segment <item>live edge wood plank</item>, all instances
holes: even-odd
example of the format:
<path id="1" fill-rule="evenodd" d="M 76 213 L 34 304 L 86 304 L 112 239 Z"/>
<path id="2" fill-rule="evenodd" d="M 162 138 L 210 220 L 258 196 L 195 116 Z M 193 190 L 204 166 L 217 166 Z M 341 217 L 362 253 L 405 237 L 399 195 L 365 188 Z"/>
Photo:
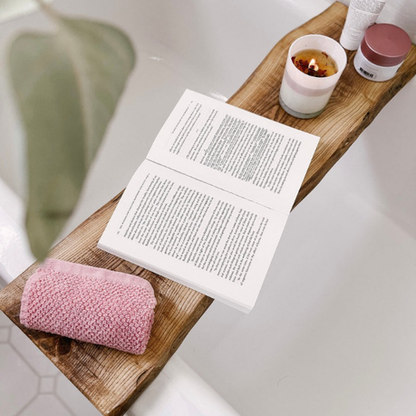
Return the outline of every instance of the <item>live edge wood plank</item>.
<path id="1" fill-rule="evenodd" d="M 41 332 L 29 330 L 21 326 L 19 319 L 20 303 L 24 285 L 37 266 L 33 265 L 0 292 L 0 308 L 46 355 L 93 404 L 104 415 L 116 416 L 124 414 L 142 392 L 157 375 L 201 316 L 212 303 L 212 299 L 201 294 L 102 251 L 95 246 L 120 198 L 119 194 L 83 223 L 51 251 L 50 257 L 135 274 L 149 280 L 154 288 L 158 303 L 151 337 L 146 352 L 139 357 L 100 346 L 80 342 Z M 352 64 L 355 52 L 348 52 L 348 64 L 325 110 L 319 117 L 309 120 L 299 120 L 285 113 L 278 104 L 279 90 L 289 45 L 300 36 L 312 33 L 324 34 L 338 40 L 346 17 L 347 7 L 340 3 L 334 3 L 326 11 L 290 33 L 280 40 L 250 77 L 230 99 L 230 104 L 322 137 L 295 203 L 295 206 L 308 195 L 388 102 L 416 74 L 416 49 L 414 45 L 397 75 L 390 81 L 379 83 L 368 81 L 357 74 Z"/>
<path id="2" fill-rule="evenodd" d="M 375 82 L 369 81 L 359 75 L 353 66 L 353 62 L 356 52 L 347 51 L 348 63 L 324 112 L 318 117 L 308 120 L 297 119 L 287 114 L 279 105 L 279 92 L 288 50 L 291 43 L 299 37 L 308 34 L 320 34 L 329 36 L 338 41 L 343 27 L 348 8 L 340 3 L 334 3 L 330 8 L 287 35 L 273 48 L 259 66 L 228 102 L 236 106 L 316 135 L 321 137 L 319 144 L 296 201 L 295 206 L 309 194 L 354 142 L 357 138 L 398 91 L 412 79 L 416 72 L 416 48 L 414 44 L 404 63 L 394 78 L 385 82 Z"/>

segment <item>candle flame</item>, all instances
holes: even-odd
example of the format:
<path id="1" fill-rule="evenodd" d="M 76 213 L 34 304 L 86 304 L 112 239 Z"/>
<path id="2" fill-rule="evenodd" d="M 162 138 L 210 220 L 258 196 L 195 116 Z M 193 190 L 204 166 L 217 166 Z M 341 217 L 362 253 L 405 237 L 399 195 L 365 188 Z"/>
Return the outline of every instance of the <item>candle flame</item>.
<path id="1" fill-rule="evenodd" d="M 319 67 L 316 63 L 316 60 L 313 58 L 312 58 L 309 65 L 309 69 L 311 69 L 315 71 L 318 71 Z"/>

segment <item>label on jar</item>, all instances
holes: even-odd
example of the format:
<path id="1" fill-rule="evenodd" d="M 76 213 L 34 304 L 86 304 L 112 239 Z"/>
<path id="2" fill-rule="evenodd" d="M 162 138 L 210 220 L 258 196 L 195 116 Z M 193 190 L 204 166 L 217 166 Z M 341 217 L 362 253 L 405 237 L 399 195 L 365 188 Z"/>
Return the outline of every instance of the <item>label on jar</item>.
<path id="1" fill-rule="evenodd" d="M 373 80 L 375 80 L 377 78 L 377 74 L 376 73 L 372 73 L 368 71 L 362 67 L 360 66 L 358 69 L 361 74 L 366 78 Z"/>
<path id="2" fill-rule="evenodd" d="M 401 64 L 389 67 L 384 67 L 374 64 L 365 58 L 362 53 L 360 48 L 359 48 L 354 59 L 354 66 L 356 70 L 360 75 L 369 80 L 380 82 L 388 80 L 393 78 Z"/>

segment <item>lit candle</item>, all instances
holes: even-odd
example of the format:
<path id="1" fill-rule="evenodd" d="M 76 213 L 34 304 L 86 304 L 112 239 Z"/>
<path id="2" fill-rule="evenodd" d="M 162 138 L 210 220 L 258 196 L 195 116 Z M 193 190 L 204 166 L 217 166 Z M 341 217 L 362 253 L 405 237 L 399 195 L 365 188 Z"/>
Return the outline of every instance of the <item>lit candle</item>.
<path id="1" fill-rule="evenodd" d="M 310 76 L 319 77 L 327 77 L 333 75 L 337 72 L 337 66 L 335 60 L 324 51 L 320 51 L 315 49 L 308 49 L 297 52 L 291 59 L 298 70 L 305 73 Z"/>
<path id="2" fill-rule="evenodd" d="M 279 100 L 281 105 L 285 111 L 294 116 L 300 118 L 310 118 L 315 117 L 323 111 L 346 65 L 347 61 L 346 53 L 339 43 L 328 37 L 321 35 L 307 35 L 298 39 L 290 46 L 280 92 Z"/>

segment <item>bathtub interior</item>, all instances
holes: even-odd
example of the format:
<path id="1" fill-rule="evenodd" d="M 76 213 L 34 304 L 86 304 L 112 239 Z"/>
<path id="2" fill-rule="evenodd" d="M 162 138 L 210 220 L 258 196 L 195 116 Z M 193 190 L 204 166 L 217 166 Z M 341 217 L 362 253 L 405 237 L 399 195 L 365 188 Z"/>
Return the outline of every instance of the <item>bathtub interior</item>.
<path id="1" fill-rule="evenodd" d="M 311 194 L 292 212 L 255 308 L 248 316 L 215 301 L 182 344 L 177 354 L 232 405 L 241 415 L 342 415 L 361 414 L 382 416 L 392 414 L 413 415 L 415 410 L 416 364 L 414 357 L 416 338 L 413 321 L 416 315 L 415 297 L 416 197 L 414 190 L 416 144 L 412 119 L 416 105 L 416 80 L 412 80 L 386 107 L 371 125 Z M 68 232 L 122 189 L 146 154 L 158 130 L 186 87 L 225 100 L 235 92 L 272 47 L 284 34 L 323 10 L 330 2 L 320 1 L 260 0 L 200 2 L 188 0 L 125 1 L 122 8 L 114 1 L 89 2 L 56 0 L 56 6 L 61 10 L 111 21 L 127 30 L 137 46 L 139 61 L 90 174 L 80 203 L 64 234 Z M 1 122 L 0 175 L 13 189 L 22 194 L 21 162 L 16 155 L 16 147 L 2 139 L 19 136 L 12 107 L 6 94 L 1 94 L 2 105 Z M 36 14 L 0 25 L 1 64 L 4 69 L 5 41 L 20 28 L 45 26 L 43 17 Z"/>
<path id="2" fill-rule="evenodd" d="M 247 317 L 216 302 L 210 308 L 183 343 L 178 353 L 243 415 L 347 415 L 359 414 L 385 416 L 396 414 L 411 416 L 416 408 L 416 400 L 413 393 L 416 383 L 416 364 L 414 358 L 416 335 L 414 331 L 416 283 L 416 202 L 414 187 L 416 172 L 414 135 L 411 120 L 416 99 L 416 80 L 399 93 L 310 195 L 292 212 L 255 308 Z"/>

